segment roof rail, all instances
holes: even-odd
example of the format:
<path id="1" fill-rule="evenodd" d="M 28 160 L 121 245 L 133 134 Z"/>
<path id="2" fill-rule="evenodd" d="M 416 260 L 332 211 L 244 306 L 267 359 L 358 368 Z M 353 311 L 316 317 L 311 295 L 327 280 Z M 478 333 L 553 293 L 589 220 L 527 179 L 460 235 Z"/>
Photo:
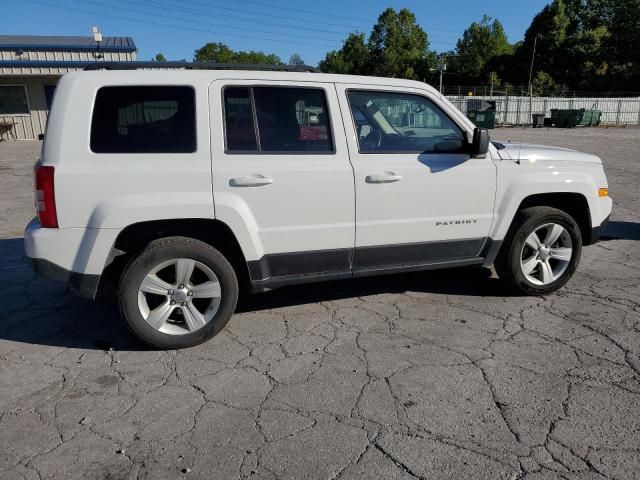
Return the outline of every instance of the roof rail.
<path id="1" fill-rule="evenodd" d="M 157 61 L 127 61 L 119 62 L 102 61 L 92 63 L 83 69 L 87 71 L 92 70 L 125 70 L 148 69 L 191 69 L 214 70 L 249 70 L 272 71 L 301 72 L 308 72 L 319 73 L 319 69 L 306 65 L 277 65 L 230 63 L 198 62 L 170 61 L 161 62 Z"/>

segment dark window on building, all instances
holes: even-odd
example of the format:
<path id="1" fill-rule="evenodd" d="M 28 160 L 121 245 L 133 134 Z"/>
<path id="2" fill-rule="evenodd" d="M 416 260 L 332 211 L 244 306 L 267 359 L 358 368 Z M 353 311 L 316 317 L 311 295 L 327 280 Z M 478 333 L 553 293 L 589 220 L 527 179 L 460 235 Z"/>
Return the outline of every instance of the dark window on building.
<path id="1" fill-rule="evenodd" d="M 195 96 L 193 88 L 184 86 L 143 86 L 127 87 L 103 87 L 97 93 L 94 109 L 91 130 L 91 150 L 96 153 L 190 153 L 196 150 Z"/>
<path id="2" fill-rule="evenodd" d="M 254 151 L 267 152 L 305 153 L 332 152 L 334 148 L 329 123 L 327 105 L 324 90 L 308 88 L 272 87 L 229 87 L 224 90 L 225 112 L 226 149 L 230 152 Z M 255 123 L 256 119 L 258 124 L 256 130 Z"/>
<path id="3" fill-rule="evenodd" d="M 30 113 L 26 90 L 23 85 L 0 85 L 0 115 L 15 115 L 28 114 Z"/>

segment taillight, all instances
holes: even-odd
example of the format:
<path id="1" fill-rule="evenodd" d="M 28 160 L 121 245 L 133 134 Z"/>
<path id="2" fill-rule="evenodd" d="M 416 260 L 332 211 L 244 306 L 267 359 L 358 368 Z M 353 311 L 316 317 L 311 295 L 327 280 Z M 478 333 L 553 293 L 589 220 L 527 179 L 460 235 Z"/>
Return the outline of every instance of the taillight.
<path id="1" fill-rule="evenodd" d="M 50 166 L 37 166 L 35 172 L 35 189 L 36 207 L 39 220 L 42 227 L 49 228 L 57 228 L 58 225 L 55 200 L 54 185 L 54 167 Z"/>

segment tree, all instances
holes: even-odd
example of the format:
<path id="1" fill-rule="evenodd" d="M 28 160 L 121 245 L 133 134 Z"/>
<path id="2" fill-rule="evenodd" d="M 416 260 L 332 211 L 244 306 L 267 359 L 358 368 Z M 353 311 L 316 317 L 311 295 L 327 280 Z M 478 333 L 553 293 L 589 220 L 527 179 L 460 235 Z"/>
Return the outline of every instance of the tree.
<path id="1" fill-rule="evenodd" d="M 269 65 L 283 65 L 282 61 L 276 54 L 267 54 L 261 51 L 234 51 L 224 43 L 208 43 L 194 52 L 194 61 L 199 62 L 234 63 L 264 64 Z"/>
<path id="2" fill-rule="evenodd" d="M 293 53 L 295 54 L 292 54 L 289 60 L 288 64 L 293 66 L 304 65 L 304 61 L 301 56 L 297 53 Z"/>
<path id="3" fill-rule="evenodd" d="M 351 33 L 345 40 L 340 50 L 328 52 L 324 60 L 320 62 L 319 67 L 324 72 L 363 75 L 374 75 L 390 77 L 416 79 L 424 79 L 428 74 L 429 68 L 435 64 L 435 53 L 429 50 L 428 36 L 420 26 L 416 24 L 415 15 L 405 8 L 397 12 L 390 7 L 381 14 L 368 39 L 364 33 L 360 32 Z"/>
<path id="4" fill-rule="evenodd" d="M 554 0 L 535 16 L 530 26 L 526 31 L 524 41 L 520 53 L 520 64 L 527 75 L 535 44 L 538 54 L 534 61 L 536 69 L 547 71 L 553 76 L 563 77 L 561 64 L 564 52 L 562 47 L 566 40 L 571 22 L 564 0 Z"/>
<path id="5" fill-rule="evenodd" d="M 372 73 L 369 67 L 368 60 L 368 51 L 366 46 L 364 33 L 351 33 L 344 42 L 341 50 L 328 52 L 324 60 L 320 61 L 319 66 L 320 70 L 326 73 L 351 74 L 358 75 L 371 75 Z"/>
<path id="6" fill-rule="evenodd" d="M 508 40 L 502 25 L 497 19 L 484 15 L 480 22 L 473 22 L 464 32 L 462 37 L 458 40 L 455 53 L 450 62 L 452 70 L 464 77 L 463 81 L 473 83 L 486 80 L 494 69 L 489 69 L 488 66 L 493 59 L 512 55 L 513 49 Z"/>
<path id="7" fill-rule="evenodd" d="M 165 62 L 166 60 L 166 59 L 162 53 L 159 53 L 155 55 L 155 57 L 151 60 L 154 61 L 161 62 Z"/>
<path id="8" fill-rule="evenodd" d="M 562 96 L 566 95 L 567 90 L 566 86 L 558 84 L 550 75 L 543 71 L 539 71 L 536 75 L 532 82 L 533 95 L 538 96 Z"/>
<path id="9" fill-rule="evenodd" d="M 517 49 L 515 67 L 511 71 L 520 73 L 510 79 L 520 83 L 528 73 L 534 43 L 537 38 L 537 44 L 534 71 L 545 71 L 556 81 L 576 90 L 589 91 L 628 91 L 630 85 L 637 86 L 640 82 L 640 0 L 554 0 L 535 16 L 526 34 L 522 47 Z"/>
<path id="10" fill-rule="evenodd" d="M 415 15 L 406 8 L 397 12 L 391 8 L 387 8 L 379 17 L 368 40 L 368 61 L 374 74 L 379 76 L 414 79 L 420 79 L 425 78 L 431 66 L 435 64 L 435 54 L 429 51 L 428 35 L 416 22 Z"/>

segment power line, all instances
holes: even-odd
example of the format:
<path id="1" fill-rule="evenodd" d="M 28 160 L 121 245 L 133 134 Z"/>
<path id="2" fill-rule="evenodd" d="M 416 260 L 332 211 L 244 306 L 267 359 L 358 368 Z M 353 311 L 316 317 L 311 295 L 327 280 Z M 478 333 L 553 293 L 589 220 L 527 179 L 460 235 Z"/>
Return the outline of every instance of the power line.
<path id="1" fill-rule="evenodd" d="M 166 8 L 175 11 L 183 12 L 192 15 L 199 15 L 214 18 L 223 18 L 240 21 L 265 25 L 290 28 L 290 25 L 284 23 L 270 22 L 263 19 L 256 19 L 237 16 L 226 14 L 214 13 L 209 13 L 203 10 L 188 8 L 182 6 L 178 7 L 173 6 L 173 5 L 155 0 L 151 1 L 145 0 L 141 1 L 127 0 L 114 0 L 118 2 L 128 4 L 137 4 L 143 6 L 152 6 Z M 305 30 L 317 32 L 343 35 L 345 32 L 334 30 L 316 29 L 316 28 L 305 26 Z M 302 22 L 305 20 L 295 20 Z M 211 6 L 212 9 L 217 7 Z"/>
<path id="2" fill-rule="evenodd" d="M 167 3 L 156 0 L 128 1 L 124 0 L 115 0 L 126 4 L 133 3 L 141 5 L 160 5 L 163 7 L 190 14 L 191 13 L 215 18 L 224 17 L 234 20 L 243 21 L 265 25 L 269 24 L 275 26 L 290 28 L 290 25 L 281 23 L 265 22 L 263 16 L 273 17 L 299 23 L 305 22 L 304 30 L 317 31 L 317 32 L 344 35 L 348 32 L 346 31 L 319 29 L 308 26 L 309 18 L 299 18 L 276 15 L 265 14 L 261 12 L 253 13 L 240 9 L 213 5 L 194 0 L 182 0 L 179 8 Z M 213 15 L 202 9 L 203 7 L 207 9 L 237 12 L 243 13 L 243 17 L 226 14 L 217 14 Z M 429 37 L 450 40 L 460 38 L 456 35 L 438 34 L 429 33 Z M 359 30 L 352 26 L 329 23 L 326 25 L 332 25 L 347 29 Z M 197 9 L 190 7 L 185 8 L 182 4 L 189 4 L 201 6 Z M 426 29 L 428 30 L 453 32 L 452 30 L 432 29 Z M 247 18 L 247 15 L 257 17 L 259 19 Z M 322 22 L 313 21 L 316 23 L 325 24 Z"/>
<path id="3" fill-rule="evenodd" d="M 238 30 L 245 30 L 239 27 L 229 26 L 218 23 L 201 20 L 194 21 L 194 20 L 165 15 L 132 8 L 105 5 L 101 2 L 89 0 L 75 0 L 78 2 L 98 6 L 104 8 L 116 9 L 120 11 L 125 11 L 138 14 L 154 16 L 160 18 L 183 22 L 193 23 L 225 29 Z M 294 37 L 313 40 L 324 41 L 332 41 L 329 39 L 291 33 L 283 33 L 254 29 L 255 32 L 271 35 Z"/>
<path id="4" fill-rule="evenodd" d="M 272 8 L 302 13 L 308 14 L 319 15 L 327 17 L 338 18 L 342 19 L 353 20 L 360 22 L 374 23 L 373 21 L 339 15 L 331 14 L 323 12 L 300 9 L 282 6 L 275 5 L 271 3 L 262 2 L 254 0 L 242 0 L 242 3 L 245 3 L 269 7 Z"/>
<path id="5" fill-rule="evenodd" d="M 52 4 L 38 0 L 21 0 L 28 3 L 43 5 L 47 7 L 93 15 L 127 21 L 129 22 L 140 23 L 180 30 L 182 31 L 187 30 L 198 32 L 219 34 L 221 33 L 217 31 L 185 26 L 174 25 L 158 22 L 128 17 L 90 10 Z M 225 33 L 222 35 L 244 38 L 256 39 L 257 40 L 274 42 L 291 44 L 291 41 L 287 40 L 229 33 Z M 295 43 L 313 46 L 318 46 L 327 48 L 327 46 L 308 42 L 298 41 Z"/>
<path id="6" fill-rule="evenodd" d="M 182 0 L 181 4 L 184 3 L 201 6 L 209 8 L 229 11 L 238 12 L 246 14 L 246 10 L 231 7 L 215 5 L 210 5 L 212 4 L 193 0 Z M 259 16 L 279 19 L 301 21 L 308 21 L 308 19 L 303 19 L 287 16 L 279 15 L 268 13 L 259 12 L 255 14 Z M 352 25 L 339 24 L 321 21 L 315 21 L 315 23 L 323 25 L 338 27 L 350 29 L 356 28 Z"/>
<path id="7" fill-rule="evenodd" d="M 309 18 L 299 18 L 263 12 L 258 12 L 252 13 L 242 9 L 225 6 L 222 6 L 196 0 L 182 0 L 180 4 L 189 4 L 216 10 L 222 10 L 236 12 L 254 16 L 274 18 L 284 20 L 288 20 L 298 22 L 309 22 Z M 313 21 L 318 24 L 339 27 L 341 28 L 360 31 L 359 27 L 352 24 L 350 25 L 333 23 L 316 20 Z M 459 30 L 444 29 L 438 28 L 429 28 L 423 27 L 426 31 L 430 31 L 454 33 L 456 38 L 458 38 Z M 352 19 L 358 21 L 362 27 L 363 24 L 372 25 L 376 22 L 362 19 L 356 19 L 352 17 L 346 17 L 331 15 L 332 17 L 348 19 Z M 250 3 L 258 5 L 263 5 L 270 8 L 276 8 L 275 6 L 263 2 L 245 1 L 241 3 Z M 285 7 L 276 7 L 290 11 L 299 11 L 296 9 L 292 9 Z M 312 13 L 315 15 L 325 15 L 318 13 Z M 332 33 L 341 33 L 333 31 Z"/>

